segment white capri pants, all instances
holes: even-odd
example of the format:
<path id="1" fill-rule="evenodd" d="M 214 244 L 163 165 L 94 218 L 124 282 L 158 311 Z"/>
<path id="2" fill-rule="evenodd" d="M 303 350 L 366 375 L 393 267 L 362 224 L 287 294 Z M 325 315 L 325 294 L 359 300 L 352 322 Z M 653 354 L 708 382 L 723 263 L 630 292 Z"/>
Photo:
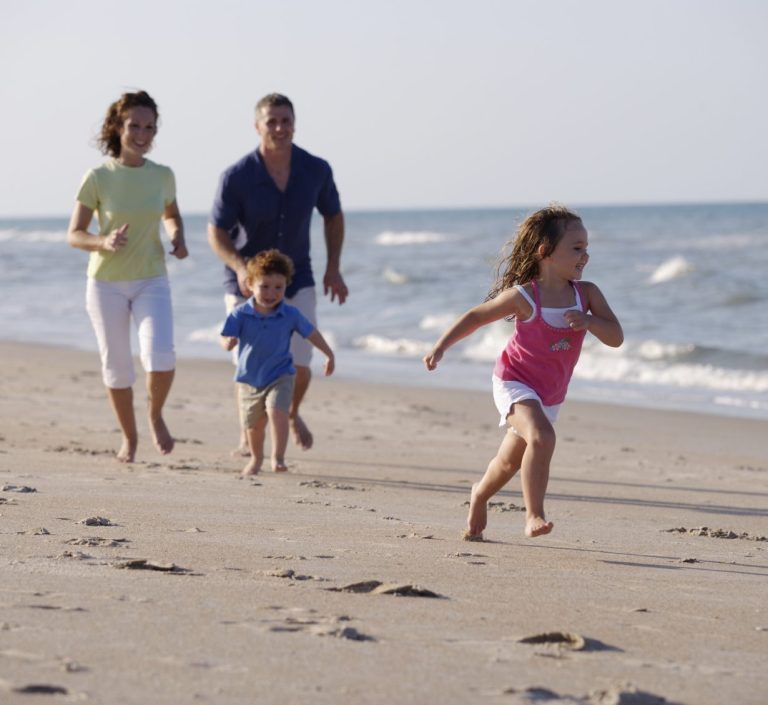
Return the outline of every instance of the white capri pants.
<path id="1" fill-rule="evenodd" d="M 315 287 L 311 286 L 299 289 L 292 298 L 284 298 L 285 302 L 297 308 L 316 328 L 317 324 L 317 299 Z M 295 332 L 291 339 L 290 351 L 293 359 L 293 364 L 302 367 L 309 367 L 311 363 L 313 347 L 311 343 Z M 227 293 L 224 299 L 227 314 L 231 313 L 234 308 L 246 302 L 249 298 Z M 238 356 L 238 345 L 232 351 L 233 364 L 237 364 Z"/>
<path id="2" fill-rule="evenodd" d="M 86 308 L 96 334 L 101 358 L 103 382 L 109 388 L 119 389 L 131 387 L 135 382 L 135 373 L 131 348 L 130 330 L 132 317 L 137 327 L 141 363 L 146 372 L 170 371 L 175 369 L 175 353 L 173 339 L 173 322 L 170 287 L 168 277 L 164 275 L 152 278 L 112 282 L 102 281 L 89 278 L 86 290 Z"/>

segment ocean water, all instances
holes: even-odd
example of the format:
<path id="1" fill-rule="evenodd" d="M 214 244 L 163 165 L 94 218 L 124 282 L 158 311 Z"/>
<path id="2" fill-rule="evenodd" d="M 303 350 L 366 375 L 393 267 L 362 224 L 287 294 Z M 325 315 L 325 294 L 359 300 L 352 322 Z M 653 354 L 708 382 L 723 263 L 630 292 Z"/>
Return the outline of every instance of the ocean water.
<path id="1" fill-rule="evenodd" d="M 624 326 L 626 342 L 620 349 L 609 349 L 588 335 L 568 397 L 656 408 L 670 408 L 768 419 L 768 203 L 577 208 L 589 230 L 591 259 L 583 277 L 598 284 Z M 528 211 L 519 209 L 348 212 L 343 272 L 351 293 L 346 305 L 340 307 L 324 297 L 319 306 L 320 328 L 338 352 L 337 375 L 370 381 L 488 390 L 492 364 L 514 326 L 504 321 L 493 324 L 451 349 L 436 372 L 426 373 L 420 359 L 446 326 L 463 311 L 483 300 L 490 286 L 497 254 Z M 95 341 L 84 307 L 86 253 L 66 246 L 67 218 L 0 220 L 0 276 L 4 285 L 0 307 L 0 337 L 6 340 L 54 343 L 95 351 Z M 226 359 L 217 342 L 223 315 L 221 266 L 206 244 L 206 216 L 185 215 L 190 257 L 183 261 L 169 260 L 174 300 L 178 356 Z M 322 276 L 325 248 L 319 219 L 312 230 L 316 274 Z"/>

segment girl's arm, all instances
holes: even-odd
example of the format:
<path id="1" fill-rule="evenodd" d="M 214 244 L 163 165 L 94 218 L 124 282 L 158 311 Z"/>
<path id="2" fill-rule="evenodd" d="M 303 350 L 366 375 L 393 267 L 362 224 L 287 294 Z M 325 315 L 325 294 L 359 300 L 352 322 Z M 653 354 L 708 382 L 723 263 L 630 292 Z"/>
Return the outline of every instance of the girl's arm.
<path id="1" fill-rule="evenodd" d="M 179 259 L 185 259 L 188 255 L 188 251 L 185 242 L 183 221 L 176 200 L 165 207 L 163 215 L 163 223 L 172 245 L 172 249 L 169 253 Z"/>
<path id="2" fill-rule="evenodd" d="M 599 288 L 594 283 L 585 282 L 581 285 L 587 296 L 586 308 L 589 312 L 588 314 L 578 311 L 567 311 L 565 317 L 572 329 L 577 330 L 587 330 L 597 337 L 602 343 L 612 347 L 618 347 L 623 343 L 624 337 L 622 327 Z"/>
<path id="3" fill-rule="evenodd" d="M 330 376 L 333 372 L 335 368 L 335 357 L 333 352 L 321 333 L 316 328 L 306 339 L 326 356 L 326 360 L 324 366 L 324 372 L 326 376 Z"/>
<path id="4" fill-rule="evenodd" d="M 116 252 L 126 245 L 128 238 L 127 234 L 128 224 L 123 225 L 105 236 L 89 233 L 88 229 L 93 217 L 93 210 L 77 201 L 70 220 L 67 236 L 67 240 L 70 246 L 87 251 L 103 251 Z"/>
<path id="5" fill-rule="evenodd" d="M 438 340 L 431 351 L 423 359 L 428 370 L 434 370 L 448 348 L 474 332 L 481 327 L 506 317 L 513 316 L 520 318 L 524 318 L 530 315 L 530 306 L 515 288 L 511 288 L 504 291 L 494 298 L 471 309 L 458 318 Z M 526 316 L 526 307 L 529 313 Z"/>

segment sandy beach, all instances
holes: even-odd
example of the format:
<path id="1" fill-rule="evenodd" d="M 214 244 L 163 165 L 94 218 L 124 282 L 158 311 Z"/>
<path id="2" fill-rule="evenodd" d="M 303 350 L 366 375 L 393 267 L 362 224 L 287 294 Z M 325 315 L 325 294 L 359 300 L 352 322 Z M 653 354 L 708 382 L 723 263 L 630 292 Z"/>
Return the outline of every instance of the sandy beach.
<path id="1" fill-rule="evenodd" d="M 340 378 L 316 379 L 305 414 L 317 440 L 309 453 L 289 446 L 287 474 L 262 473 L 252 480 L 238 479 L 242 461 L 229 455 L 237 436 L 228 362 L 180 360 L 166 419 L 178 441 L 173 455 L 160 457 L 151 446 L 143 417 L 137 462 L 126 467 L 112 458 L 120 438 L 100 382 L 97 355 L 61 348 L 2 342 L 0 381 L 0 703 L 84 702 L 117 704 L 248 703 L 522 703 L 764 705 L 768 700 L 768 449 L 764 422 L 567 401 L 561 415 L 546 508 L 554 533 L 534 540 L 524 538 L 519 480 L 492 503 L 484 542 L 462 542 L 470 484 L 478 479 L 501 439 L 490 394 L 355 383 Z"/>

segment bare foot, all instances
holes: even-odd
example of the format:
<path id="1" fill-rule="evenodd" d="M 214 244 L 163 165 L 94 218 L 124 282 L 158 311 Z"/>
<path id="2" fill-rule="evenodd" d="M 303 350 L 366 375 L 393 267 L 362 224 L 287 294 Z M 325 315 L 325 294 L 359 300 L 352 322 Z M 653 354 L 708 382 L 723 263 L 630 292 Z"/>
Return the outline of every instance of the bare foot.
<path id="1" fill-rule="evenodd" d="M 477 488 L 479 483 L 475 483 L 472 487 L 471 494 L 470 505 L 467 522 L 468 528 L 465 537 L 482 537 L 482 533 L 487 524 L 487 502 L 480 500 L 477 496 Z M 465 538 L 465 540 L 473 540 L 470 538 Z"/>
<path id="2" fill-rule="evenodd" d="M 545 520 L 543 517 L 534 516 L 527 519 L 525 529 L 525 535 L 530 538 L 531 538 L 550 533 L 553 528 L 553 523 Z"/>
<path id="3" fill-rule="evenodd" d="M 154 444 L 158 451 L 163 455 L 170 454 L 174 448 L 175 442 L 161 416 L 158 419 L 153 421 L 150 417 L 150 428 L 152 433 Z"/>
<path id="4" fill-rule="evenodd" d="M 272 470 L 277 473 L 282 472 L 287 472 L 288 467 L 284 460 L 272 460 Z"/>
<path id="5" fill-rule="evenodd" d="M 250 450 L 246 443 L 245 445 L 241 445 L 230 452 L 231 457 L 247 457 L 251 455 Z"/>
<path id="6" fill-rule="evenodd" d="M 119 462 L 128 464 L 129 463 L 134 463 L 137 446 L 137 440 L 132 441 L 124 437 L 120 450 L 116 453 L 116 458 Z"/>
<path id="7" fill-rule="evenodd" d="M 296 415 L 289 420 L 296 444 L 300 446 L 303 450 L 307 450 L 311 448 L 313 444 L 313 438 L 312 434 L 300 416 Z"/>
<path id="8" fill-rule="evenodd" d="M 250 460 L 243 469 L 241 473 L 241 477 L 246 477 L 256 475 L 260 472 L 262 462 L 254 458 L 251 458 Z"/>

